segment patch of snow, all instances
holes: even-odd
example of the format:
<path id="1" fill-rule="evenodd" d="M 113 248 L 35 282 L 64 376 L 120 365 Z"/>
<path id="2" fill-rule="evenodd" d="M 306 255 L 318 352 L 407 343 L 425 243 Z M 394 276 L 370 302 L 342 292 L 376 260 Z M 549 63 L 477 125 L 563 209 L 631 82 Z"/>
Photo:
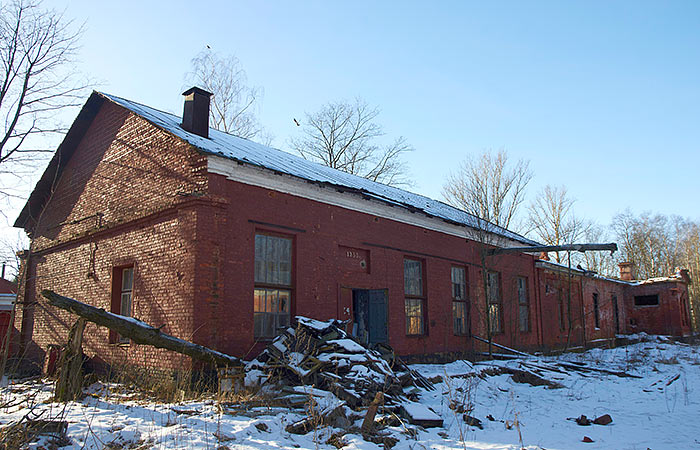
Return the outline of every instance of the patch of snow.
<path id="1" fill-rule="evenodd" d="M 444 379 L 431 391 L 413 387 L 409 390 L 418 397 L 407 405 L 414 414 L 435 413 L 444 420 L 444 427 L 423 430 L 407 424 L 388 427 L 383 431 L 399 440 L 395 448 L 476 449 L 507 450 L 520 449 L 520 434 L 525 449 L 684 449 L 697 447 L 697 419 L 700 415 L 700 346 L 682 345 L 661 337 L 639 335 L 647 341 L 612 349 L 597 349 L 553 357 L 545 356 L 507 361 L 461 362 L 410 366 L 425 376 L 441 375 Z M 49 380 L 10 380 L 9 384 L 0 388 L 0 427 L 16 422 L 31 413 L 31 418 L 67 420 L 70 443 L 65 449 L 144 448 L 172 449 L 221 447 L 255 449 L 331 448 L 324 445 L 330 434 L 339 430 L 327 427 L 304 435 L 291 435 L 285 431 L 286 425 L 306 417 L 305 409 L 255 408 L 237 413 L 223 412 L 215 401 L 207 399 L 172 404 L 143 399 L 127 386 L 114 383 L 96 383 L 85 389 L 86 395 L 82 400 L 63 404 L 52 402 L 53 382 Z M 495 375 L 500 368 L 536 371 L 541 377 L 558 382 L 565 387 L 554 389 L 517 382 L 508 374 Z M 321 409 L 339 404 L 332 394 L 310 386 L 297 388 L 298 393 L 315 396 Z M 632 374 L 642 378 L 625 378 L 598 372 L 582 372 L 562 368 L 561 362 Z M 609 425 L 580 426 L 570 419 L 585 415 L 592 419 L 608 413 L 614 421 Z M 363 440 L 360 434 L 351 432 L 344 437 L 349 449 L 378 449 L 377 445 Z M 485 429 L 481 430 L 466 425 L 456 405 L 469 407 L 468 414 L 481 420 Z M 382 377 L 359 364 L 350 375 L 358 377 Z M 26 448 L 49 448 L 48 437 L 44 436 Z M 587 444 L 580 441 L 587 435 L 595 442 Z M 264 422 L 267 432 L 255 426 Z M 361 418 L 353 420 L 355 426 L 361 425 Z"/>
<path id="2" fill-rule="evenodd" d="M 328 341 L 328 344 L 332 344 L 337 345 L 347 351 L 351 353 L 362 353 L 366 351 L 366 349 L 355 341 L 345 338 L 347 339 L 340 339 Z"/>

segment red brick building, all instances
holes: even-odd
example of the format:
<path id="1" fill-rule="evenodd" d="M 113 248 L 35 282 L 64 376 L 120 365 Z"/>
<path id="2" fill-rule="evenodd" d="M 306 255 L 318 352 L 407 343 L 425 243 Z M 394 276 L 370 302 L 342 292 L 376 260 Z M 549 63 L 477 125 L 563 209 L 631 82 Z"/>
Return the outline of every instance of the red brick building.
<path id="1" fill-rule="evenodd" d="M 553 348 L 571 343 L 578 345 L 630 331 L 627 317 L 635 318 L 637 330 L 649 322 L 628 303 L 632 283 L 607 280 L 577 273 L 568 278 L 559 268 L 525 253 L 489 257 L 487 276 L 482 278 L 479 244 L 471 239 L 475 228 L 487 228 L 489 238 L 498 246 L 528 246 L 536 243 L 513 232 L 488 224 L 440 202 L 321 166 L 286 153 L 208 128 L 208 93 L 195 88 L 187 91 L 183 118 L 113 96 L 92 93 L 15 223 L 31 236 L 31 249 L 25 256 L 26 274 L 19 293 L 22 307 L 17 315 L 20 352 L 41 363 L 50 347 L 64 341 L 74 317 L 48 306 L 38 293 L 44 288 L 161 327 L 164 332 L 238 356 L 251 357 L 294 315 L 349 320 L 349 330 L 368 343 L 387 342 L 401 355 L 451 355 L 475 350 L 473 335 L 485 336 L 487 314 L 497 343 L 523 349 Z M 189 360 L 178 355 L 134 344 L 105 329 L 88 324 L 85 346 L 87 355 L 112 364 L 134 364 L 171 369 L 187 367 Z M 557 319 L 563 290 L 561 280 L 566 279 L 568 308 L 569 278 L 573 278 L 571 302 L 572 321 Z M 659 305 L 688 298 L 683 282 L 674 283 L 678 296 L 659 295 Z M 686 334 L 681 322 L 668 320 L 670 334 Z M 608 300 L 617 297 L 617 316 Z"/>
<path id="2" fill-rule="evenodd" d="M 12 313 L 16 298 L 16 285 L 10 281 L 4 278 L 5 265 L 3 263 L 3 277 L 0 277 L 0 356 L 5 349 L 6 341 L 8 346 L 16 334 L 16 330 L 11 326 L 12 318 Z M 7 350 L 12 353 L 12 347 Z"/>

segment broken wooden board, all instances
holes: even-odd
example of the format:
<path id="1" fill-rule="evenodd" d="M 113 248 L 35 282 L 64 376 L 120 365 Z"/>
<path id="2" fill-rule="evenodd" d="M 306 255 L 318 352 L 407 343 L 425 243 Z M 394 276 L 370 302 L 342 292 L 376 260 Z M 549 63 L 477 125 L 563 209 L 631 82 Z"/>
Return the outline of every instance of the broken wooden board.
<path id="1" fill-rule="evenodd" d="M 411 424 L 421 426 L 426 428 L 433 427 L 443 427 L 443 419 L 430 409 L 428 407 L 416 402 L 403 402 L 401 405 L 401 409 L 405 417 L 409 422 Z"/>

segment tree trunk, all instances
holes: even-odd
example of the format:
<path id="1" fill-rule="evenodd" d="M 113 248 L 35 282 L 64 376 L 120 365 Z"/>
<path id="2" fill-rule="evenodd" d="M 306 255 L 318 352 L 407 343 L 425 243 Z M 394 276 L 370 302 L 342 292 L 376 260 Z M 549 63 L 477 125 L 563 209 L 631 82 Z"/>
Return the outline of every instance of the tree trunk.
<path id="1" fill-rule="evenodd" d="M 83 334 L 86 323 L 86 318 L 79 318 L 70 330 L 68 340 L 61 353 L 59 365 L 59 377 L 56 383 L 55 392 L 55 400 L 63 402 L 76 400 L 80 395 L 82 391 L 82 383 L 83 379 L 82 368 L 83 359 L 82 346 Z"/>

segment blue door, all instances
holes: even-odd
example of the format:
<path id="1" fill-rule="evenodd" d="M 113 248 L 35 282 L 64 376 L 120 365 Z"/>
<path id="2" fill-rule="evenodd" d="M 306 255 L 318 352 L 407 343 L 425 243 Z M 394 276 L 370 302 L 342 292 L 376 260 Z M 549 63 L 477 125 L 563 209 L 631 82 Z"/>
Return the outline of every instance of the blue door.
<path id="1" fill-rule="evenodd" d="M 366 344 L 387 343 L 388 339 L 387 290 L 368 290 L 354 289 L 353 294 L 354 324 L 353 333 L 360 341 Z"/>
<path id="2" fill-rule="evenodd" d="M 387 301 L 386 290 L 369 290 L 369 338 L 370 344 L 379 343 L 388 343 L 388 332 Z"/>

